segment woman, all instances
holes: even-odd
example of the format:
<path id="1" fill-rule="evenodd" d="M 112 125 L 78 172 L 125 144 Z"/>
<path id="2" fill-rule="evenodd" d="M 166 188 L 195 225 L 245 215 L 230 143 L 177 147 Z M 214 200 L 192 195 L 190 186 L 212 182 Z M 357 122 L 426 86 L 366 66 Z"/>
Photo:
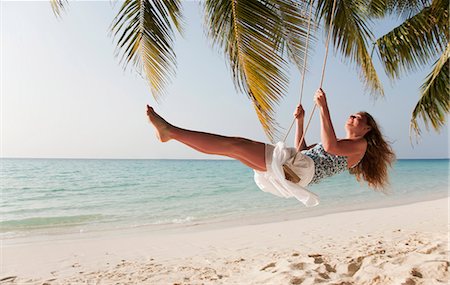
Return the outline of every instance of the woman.
<path id="1" fill-rule="evenodd" d="M 376 190 L 386 188 L 388 181 L 387 167 L 392 164 L 395 156 L 390 146 L 385 140 L 372 116 L 365 112 L 361 112 L 351 115 L 345 124 L 346 139 L 337 139 L 331 120 L 325 94 L 321 88 L 316 93 L 314 98 L 315 104 L 320 108 L 321 132 L 321 143 L 308 147 L 303 140 L 298 170 L 305 178 L 310 173 L 308 178 L 299 183 L 303 187 L 309 184 L 316 183 L 325 178 L 346 170 L 355 175 L 358 181 L 365 180 L 369 186 Z M 280 187 L 289 188 L 288 192 L 296 191 L 291 183 L 285 181 L 278 172 L 278 177 L 272 178 L 272 172 L 280 169 L 281 165 L 293 157 L 296 149 L 284 147 L 281 143 L 275 146 L 239 137 L 228 137 L 207 133 L 188 130 L 171 125 L 158 115 L 151 107 L 147 105 L 147 114 L 156 131 L 160 141 L 164 142 L 173 139 L 181 142 L 203 153 L 227 156 L 238 160 L 255 170 L 255 180 L 262 190 L 270 184 L 276 188 Z M 294 196 L 307 205 L 315 205 L 319 202 L 314 195 L 305 189 L 302 194 L 288 193 L 279 193 L 279 196 Z M 297 122 L 296 141 L 296 148 L 303 134 L 304 112 L 300 104 L 294 114 Z M 295 161 L 292 165 L 295 169 Z"/>

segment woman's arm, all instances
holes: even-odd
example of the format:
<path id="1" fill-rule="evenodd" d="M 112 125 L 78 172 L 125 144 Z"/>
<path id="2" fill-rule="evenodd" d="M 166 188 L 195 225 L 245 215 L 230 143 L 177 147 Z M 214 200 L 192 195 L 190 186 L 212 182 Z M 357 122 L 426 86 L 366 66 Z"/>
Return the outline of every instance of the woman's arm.
<path id="1" fill-rule="evenodd" d="M 305 113 L 303 108 L 301 104 L 299 104 L 296 109 L 294 116 L 296 120 L 296 126 L 295 143 L 295 147 L 300 150 L 306 149 L 307 145 L 306 144 L 305 137 L 303 140 L 300 148 L 298 147 L 304 131 L 304 117 Z"/>
<path id="2" fill-rule="evenodd" d="M 316 93 L 315 97 L 315 101 L 320 110 L 321 130 L 321 138 L 323 146 L 326 152 L 336 155 L 349 156 L 362 153 L 365 151 L 367 143 L 363 138 L 357 139 L 345 139 L 341 140 L 337 139 L 331 119 L 327 103 L 325 94 L 321 88 Z"/>

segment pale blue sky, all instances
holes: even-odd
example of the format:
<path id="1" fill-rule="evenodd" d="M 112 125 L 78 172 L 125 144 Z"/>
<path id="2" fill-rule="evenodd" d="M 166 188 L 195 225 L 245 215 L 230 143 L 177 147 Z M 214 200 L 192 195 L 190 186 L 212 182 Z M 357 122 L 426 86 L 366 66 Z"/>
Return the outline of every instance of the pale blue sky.
<path id="1" fill-rule="evenodd" d="M 121 3 L 112 4 L 108 1 L 84 2 L 71 2 L 67 12 L 61 20 L 56 19 L 48 2 L 9 2 L 1 1 L 1 157 L 69 158 L 144 158 L 199 159 L 219 157 L 200 154 L 177 142 L 158 143 L 145 115 L 145 104 L 151 104 L 170 122 L 187 128 L 249 138 L 268 142 L 247 97 L 236 92 L 224 57 L 211 48 L 202 27 L 203 19 L 198 2 L 183 2 L 186 22 L 184 38 L 178 37 L 176 47 L 178 62 L 177 76 L 167 91 L 167 95 L 158 106 L 151 96 L 145 81 L 133 71 L 124 72 L 114 55 L 115 45 L 109 34 L 109 26 Z M 447 127 L 439 134 L 424 131 L 419 145 L 412 146 L 409 137 L 410 114 L 419 96 L 419 89 L 429 69 L 414 73 L 393 84 L 385 76 L 376 59 L 378 71 L 385 88 L 386 98 L 374 100 L 364 89 L 354 68 L 347 65 L 330 53 L 324 85 L 338 137 L 344 135 L 344 122 L 349 114 L 362 110 L 372 113 L 382 127 L 386 136 L 392 141 L 398 158 L 449 158 Z M 307 75 L 305 86 L 304 105 L 308 113 L 312 108 L 312 94 L 318 85 L 324 49 L 320 40 L 310 61 L 310 71 Z M 277 117 L 280 124 L 286 128 L 290 125 L 294 108 L 299 99 L 299 73 L 293 69 L 290 75 L 292 82 L 289 94 L 277 109 Z M 307 137 L 308 143 L 319 140 L 319 118 L 316 113 Z M 379 33 L 390 29 L 389 24 L 376 27 Z"/>

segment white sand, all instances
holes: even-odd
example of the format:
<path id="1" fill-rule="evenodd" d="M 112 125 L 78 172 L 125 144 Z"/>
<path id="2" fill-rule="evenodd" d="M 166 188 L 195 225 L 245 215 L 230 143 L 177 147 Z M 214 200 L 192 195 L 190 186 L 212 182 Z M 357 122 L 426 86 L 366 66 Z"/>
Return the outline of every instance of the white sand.
<path id="1" fill-rule="evenodd" d="M 0 277 L 0 284 L 319 284 L 446 284 L 450 283 L 449 264 L 449 198 L 387 208 L 340 213 L 291 221 L 244 226 L 195 232 L 163 233 L 155 234 L 142 229 L 138 231 L 71 235 L 45 241 L 13 245 L 3 244 Z"/>

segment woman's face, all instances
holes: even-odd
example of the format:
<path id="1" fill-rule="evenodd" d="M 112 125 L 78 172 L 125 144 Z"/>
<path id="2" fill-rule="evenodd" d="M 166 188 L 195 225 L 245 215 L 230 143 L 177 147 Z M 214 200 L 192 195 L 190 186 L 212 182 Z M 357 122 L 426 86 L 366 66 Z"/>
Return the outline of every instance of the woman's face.
<path id="1" fill-rule="evenodd" d="M 359 113 L 355 113 L 355 114 L 350 115 L 347 121 L 345 126 L 346 128 L 347 129 L 362 135 L 366 134 L 371 128 L 367 123 L 367 119 L 363 114 Z"/>

